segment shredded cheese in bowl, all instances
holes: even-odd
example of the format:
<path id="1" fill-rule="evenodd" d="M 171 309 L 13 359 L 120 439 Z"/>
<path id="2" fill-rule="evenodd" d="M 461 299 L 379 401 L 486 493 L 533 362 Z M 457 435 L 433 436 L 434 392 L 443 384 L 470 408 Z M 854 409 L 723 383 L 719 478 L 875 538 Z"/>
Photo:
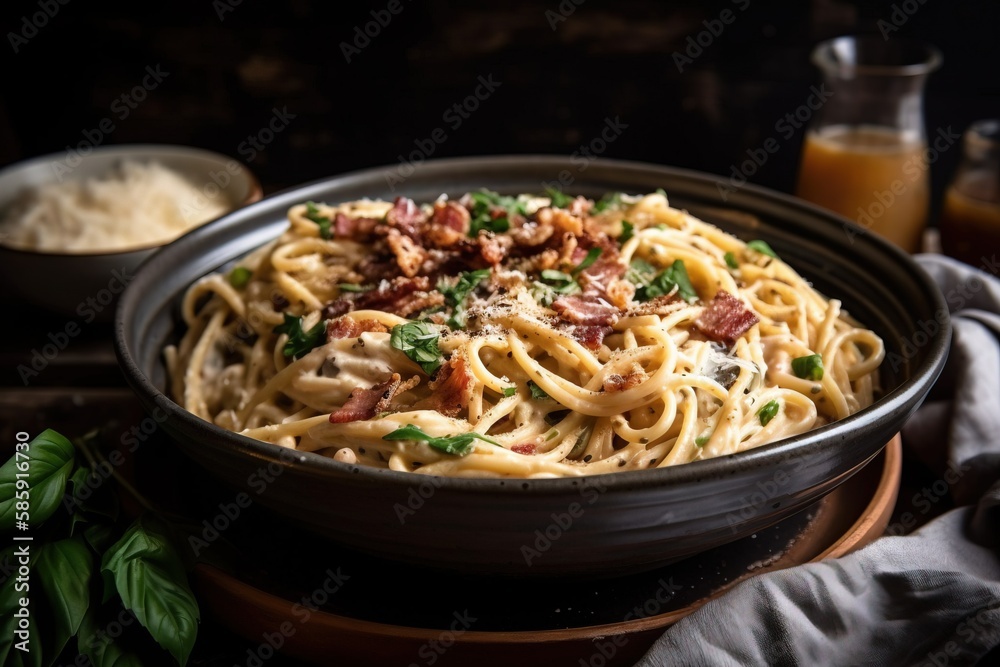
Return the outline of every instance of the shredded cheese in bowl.
<path id="1" fill-rule="evenodd" d="M 47 252 L 78 252 L 117 251 L 167 243 L 194 227 L 219 217 L 232 208 L 232 204 L 218 188 L 201 189 L 178 173 L 157 162 L 146 163 L 124 160 L 102 177 L 53 183 L 25 189 L 6 209 L 0 219 L 0 237 L 5 245 L 20 249 Z"/>

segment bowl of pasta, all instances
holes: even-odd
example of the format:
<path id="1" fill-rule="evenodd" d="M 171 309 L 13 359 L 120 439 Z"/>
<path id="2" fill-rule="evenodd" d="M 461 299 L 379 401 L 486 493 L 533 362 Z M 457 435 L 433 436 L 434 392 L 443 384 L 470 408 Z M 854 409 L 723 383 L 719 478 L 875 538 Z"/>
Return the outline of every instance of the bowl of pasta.
<path id="1" fill-rule="evenodd" d="M 149 259 L 121 299 L 116 318 L 116 349 L 128 382 L 181 449 L 224 482 L 306 528 L 356 549 L 401 561 L 444 569 L 503 575 L 602 575 L 655 567 L 753 533 L 811 505 L 873 459 L 922 401 L 945 364 L 950 334 L 946 308 L 934 284 L 908 256 L 851 223 L 790 197 L 748 185 L 721 200 L 717 177 L 647 164 L 597 160 L 582 169 L 565 157 L 505 156 L 429 161 L 402 182 L 387 167 L 347 174 L 279 193 L 189 234 Z"/>

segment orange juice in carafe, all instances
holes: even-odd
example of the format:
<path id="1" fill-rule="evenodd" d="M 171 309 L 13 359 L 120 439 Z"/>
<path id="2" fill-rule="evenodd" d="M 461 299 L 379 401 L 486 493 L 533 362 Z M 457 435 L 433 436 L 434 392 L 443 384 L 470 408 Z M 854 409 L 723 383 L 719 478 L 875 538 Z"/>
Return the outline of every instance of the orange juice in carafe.
<path id="1" fill-rule="evenodd" d="M 942 242 L 945 253 L 976 267 L 1000 251 L 1000 198 L 994 201 L 975 199 L 964 194 L 953 184 L 946 193 L 940 223 Z"/>
<path id="2" fill-rule="evenodd" d="M 927 219 L 929 200 L 929 176 L 926 163 L 923 159 L 924 143 L 920 136 L 885 127 L 833 125 L 809 132 L 805 140 L 796 194 L 802 198 L 836 212 L 858 223 L 862 227 L 883 237 L 910 252 L 919 251 Z"/>
<path id="3" fill-rule="evenodd" d="M 927 76 L 941 64 L 940 52 L 929 44 L 898 38 L 885 40 L 873 35 L 838 37 L 818 44 L 811 57 L 822 72 L 829 96 L 810 122 L 803 149 L 796 194 L 856 222 L 859 226 L 844 224 L 844 232 L 853 243 L 860 235 L 881 236 L 910 253 L 920 250 L 927 221 L 929 204 L 929 165 L 924 155 L 926 148 L 922 94 Z"/>
<path id="4" fill-rule="evenodd" d="M 942 247 L 945 253 L 974 266 L 982 266 L 988 261 L 992 262 L 996 253 L 1000 252 L 1000 119 L 975 121 L 964 134 L 962 158 L 946 192 L 940 223 Z"/>

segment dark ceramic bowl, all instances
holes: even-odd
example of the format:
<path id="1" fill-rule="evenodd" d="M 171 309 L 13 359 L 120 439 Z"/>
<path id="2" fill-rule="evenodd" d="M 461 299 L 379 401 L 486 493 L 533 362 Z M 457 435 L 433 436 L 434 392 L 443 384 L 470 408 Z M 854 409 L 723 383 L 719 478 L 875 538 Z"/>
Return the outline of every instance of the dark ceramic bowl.
<path id="1" fill-rule="evenodd" d="M 454 570 L 513 575 L 606 575 L 657 566 L 751 534 L 805 507 L 843 482 L 881 450 L 925 397 L 945 363 L 950 334 L 944 300 L 928 276 L 904 253 L 841 218 L 784 195 L 748 185 L 721 198 L 717 177 L 646 164 L 600 160 L 582 164 L 564 157 L 507 156 L 426 162 L 402 182 L 397 167 L 368 170 L 327 179 L 275 195 L 192 232 L 162 250 L 144 264 L 120 301 L 116 319 L 116 351 L 129 383 L 184 452 L 237 491 L 316 532 L 357 549 L 393 559 Z M 177 313 L 182 294 L 192 282 L 277 236 L 285 228 L 287 208 L 308 200 L 338 202 L 357 198 L 407 196 L 424 201 L 486 187 L 505 193 L 536 192 L 559 182 L 566 192 L 594 197 L 609 191 L 642 193 L 664 188 L 674 206 L 681 206 L 747 240 L 762 238 L 824 293 L 841 299 L 850 313 L 876 331 L 885 341 L 888 356 L 881 373 L 884 394 L 870 407 L 846 419 L 799 436 L 734 455 L 663 469 L 570 479 L 461 479 L 430 477 L 345 464 L 311 453 L 294 453 L 226 431 L 188 413 L 162 393 L 166 383 L 161 349 L 181 333 Z"/>

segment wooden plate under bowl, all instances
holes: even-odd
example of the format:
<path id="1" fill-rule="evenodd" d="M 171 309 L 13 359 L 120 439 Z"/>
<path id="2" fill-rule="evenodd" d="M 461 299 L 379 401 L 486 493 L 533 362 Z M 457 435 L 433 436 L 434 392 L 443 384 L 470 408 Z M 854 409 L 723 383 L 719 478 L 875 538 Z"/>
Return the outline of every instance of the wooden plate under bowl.
<path id="1" fill-rule="evenodd" d="M 572 665 L 630 665 L 646 652 L 663 630 L 749 576 L 844 555 L 863 547 L 885 532 L 899 489 L 902 453 L 898 435 L 870 463 L 811 508 L 754 535 L 654 571 L 598 581 L 559 581 L 487 579 L 416 568 L 356 554 L 346 556 L 329 543 L 299 542 L 294 527 L 282 536 L 278 518 L 263 549 L 271 555 L 248 559 L 248 566 L 237 572 L 202 563 L 196 570 L 196 592 L 207 613 L 257 647 L 256 655 L 262 660 L 278 652 L 319 665 L 490 665 L 533 664 Z"/>

